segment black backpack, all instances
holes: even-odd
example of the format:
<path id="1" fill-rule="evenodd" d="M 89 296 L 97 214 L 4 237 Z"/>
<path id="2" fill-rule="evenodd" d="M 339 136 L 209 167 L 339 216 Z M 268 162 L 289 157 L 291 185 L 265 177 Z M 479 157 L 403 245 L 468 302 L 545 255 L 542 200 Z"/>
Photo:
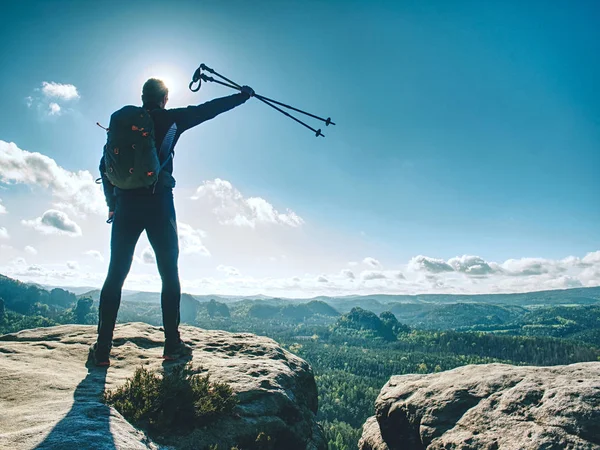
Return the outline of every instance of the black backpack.
<path id="1" fill-rule="evenodd" d="M 124 190 L 148 187 L 156 183 L 160 172 L 170 157 L 161 165 L 159 161 L 159 155 L 156 148 L 153 120 L 148 111 L 141 107 L 128 105 L 112 114 L 107 132 L 107 142 L 104 148 L 104 157 L 105 173 L 108 180 L 113 185 Z"/>

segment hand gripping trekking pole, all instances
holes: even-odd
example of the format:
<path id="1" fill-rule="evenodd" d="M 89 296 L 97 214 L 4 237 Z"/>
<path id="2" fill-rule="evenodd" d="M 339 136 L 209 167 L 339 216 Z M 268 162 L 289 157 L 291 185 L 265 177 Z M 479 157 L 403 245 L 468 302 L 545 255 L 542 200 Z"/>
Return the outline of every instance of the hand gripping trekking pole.
<path id="1" fill-rule="evenodd" d="M 218 73 L 204 64 L 201 64 L 195 72 L 189 85 L 189 89 L 194 92 L 196 92 L 200 89 L 202 81 L 207 81 L 214 82 L 218 84 L 238 90 L 242 91 L 242 86 Z M 326 126 L 335 125 L 330 118 L 325 119 L 297 108 L 278 101 L 256 94 L 253 96 L 295 121 L 314 132 L 317 137 L 321 136 L 324 137 L 320 129 L 317 130 L 294 116 L 274 105 L 278 105 L 306 115 L 321 121 L 325 122 Z M 201 72 L 204 71 L 211 73 L 226 81 L 220 81 Z M 194 87 L 194 83 L 198 83 L 196 87 Z"/>

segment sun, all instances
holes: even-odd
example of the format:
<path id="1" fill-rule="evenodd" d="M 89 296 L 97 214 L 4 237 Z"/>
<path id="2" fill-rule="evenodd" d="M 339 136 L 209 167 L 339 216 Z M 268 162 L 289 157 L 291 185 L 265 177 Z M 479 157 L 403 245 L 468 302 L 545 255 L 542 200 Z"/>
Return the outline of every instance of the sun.
<path id="1" fill-rule="evenodd" d="M 153 78 L 160 79 L 165 84 L 169 91 L 169 94 L 173 94 L 175 91 L 175 84 L 170 76 L 165 74 L 160 73 L 156 73 L 146 77 L 149 78 Z"/>
<path id="2" fill-rule="evenodd" d="M 169 90 L 169 92 L 174 92 L 175 88 L 176 90 L 176 85 L 173 81 L 171 77 L 167 75 L 161 75 L 159 74 L 154 77 L 162 80 Z"/>
<path id="3" fill-rule="evenodd" d="M 162 65 L 158 66 L 155 65 L 146 67 L 146 69 L 142 71 L 141 75 L 140 86 L 149 78 L 156 78 L 162 80 L 169 90 L 169 95 L 170 97 L 184 91 L 183 86 L 187 86 L 186 77 L 177 66 Z"/>

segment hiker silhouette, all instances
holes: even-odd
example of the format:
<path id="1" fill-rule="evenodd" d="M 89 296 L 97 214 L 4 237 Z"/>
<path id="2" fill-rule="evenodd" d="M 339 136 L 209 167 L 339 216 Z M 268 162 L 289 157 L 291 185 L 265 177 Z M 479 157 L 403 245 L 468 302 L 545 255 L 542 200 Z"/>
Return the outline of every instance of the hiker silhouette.
<path id="1" fill-rule="evenodd" d="M 97 341 L 92 350 L 92 354 L 97 365 L 108 365 L 114 329 L 121 298 L 122 287 L 131 267 L 136 244 L 144 229 L 155 254 L 159 273 L 162 281 L 161 302 L 165 338 L 164 359 L 172 360 L 191 354 L 191 348 L 181 341 L 179 332 L 181 291 L 178 270 L 178 259 L 179 253 L 176 216 L 173 199 L 175 180 L 172 175 L 174 147 L 183 132 L 242 104 L 255 94 L 249 86 L 242 87 L 239 93 L 213 100 L 200 105 L 183 108 L 167 109 L 168 89 L 161 80 L 150 78 L 144 85 L 142 91 L 142 108 L 127 106 L 113 114 L 107 132 L 108 136 L 100 166 L 104 193 L 109 211 L 108 222 L 112 223 L 111 240 L 111 257 L 107 276 L 100 295 L 98 333 Z M 150 155 L 150 159 L 142 164 L 139 155 Z"/>

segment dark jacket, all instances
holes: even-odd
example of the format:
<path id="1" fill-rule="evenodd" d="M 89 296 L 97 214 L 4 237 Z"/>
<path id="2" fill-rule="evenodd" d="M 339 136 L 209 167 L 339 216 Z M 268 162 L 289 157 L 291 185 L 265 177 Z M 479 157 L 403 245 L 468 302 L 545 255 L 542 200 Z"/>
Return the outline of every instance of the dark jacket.
<path id="1" fill-rule="evenodd" d="M 155 139 L 157 150 L 160 150 L 163 141 L 169 129 L 175 124 L 176 130 L 170 151 L 174 154 L 174 148 L 181 134 L 185 131 L 217 116 L 242 104 L 249 99 L 249 95 L 244 93 L 238 93 L 230 96 L 215 99 L 197 106 L 189 106 L 185 108 L 163 109 L 156 104 L 144 104 L 143 107 L 149 111 L 154 123 Z M 161 171 L 155 189 L 145 188 L 130 190 L 122 190 L 114 187 L 107 178 L 105 172 L 104 157 L 100 163 L 100 170 L 106 202 L 110 211 L 114 211 L 116 195 L 149 195 L 158 190 L 171 190 L 175 185 L 175 180 L 172 174 L 173 170 L 173 158 L 171 157 Z M 169 152 L 159 155 L 161 164 L 169 158 Z"/>

